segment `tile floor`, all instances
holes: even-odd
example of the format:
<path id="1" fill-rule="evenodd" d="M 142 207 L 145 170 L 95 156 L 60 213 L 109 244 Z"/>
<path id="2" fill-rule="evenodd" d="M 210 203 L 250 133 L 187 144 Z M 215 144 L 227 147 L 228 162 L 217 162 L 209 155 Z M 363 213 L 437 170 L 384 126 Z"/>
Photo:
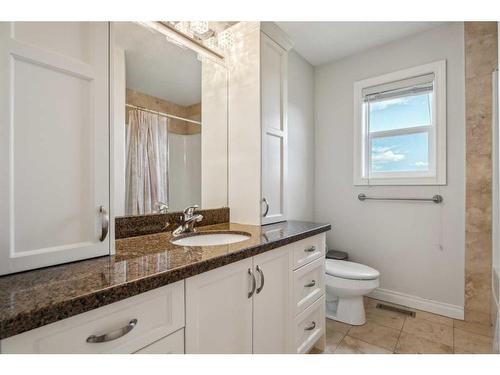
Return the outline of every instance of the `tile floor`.
<path id="1" fill-rule="evenodd" d="M 492 343 L 491 330 L 489 326 L 465 322 L 417 310 L 414 318 L 398 312 L 376 309 L 377 300 L 366 298 L 365 303 L 367 322 L 362 326 L 353 326 L 327 319 L 326 326 L 326 345 L 325 354 L 440 354 L 465 353 L 491 353 Z M 316 349 L 311 353 L 320 353 Z"/>

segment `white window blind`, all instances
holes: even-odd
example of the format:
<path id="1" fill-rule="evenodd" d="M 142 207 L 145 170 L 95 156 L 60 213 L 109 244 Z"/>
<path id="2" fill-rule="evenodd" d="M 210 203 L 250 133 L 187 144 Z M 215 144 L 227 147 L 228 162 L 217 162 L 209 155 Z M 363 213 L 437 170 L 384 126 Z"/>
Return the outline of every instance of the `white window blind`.
<path id="1" fill-rule="evenodd" d="M 424 75 L 403 80 L 392 82 L 385 84 L 369 87 L 362 90 L 363 100 L 372 102 L 394 98 L 402 97 L 412 95 L 416 95 L 421 93 L 432 92 L 434 85 L 434 73 Z"/>

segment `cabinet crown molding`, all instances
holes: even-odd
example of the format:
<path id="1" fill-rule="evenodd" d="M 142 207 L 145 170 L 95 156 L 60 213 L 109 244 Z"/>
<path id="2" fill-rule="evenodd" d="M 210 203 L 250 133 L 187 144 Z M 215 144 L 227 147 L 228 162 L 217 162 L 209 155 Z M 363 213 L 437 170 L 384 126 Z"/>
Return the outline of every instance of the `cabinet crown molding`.
<path id="1" fill-rule="evenodd" d="M 260 23 L 260 30 L 264 33 L 288 52 L 293 48 L 293 43 L 289 36 L 274 22 L 265 21 Z"/>

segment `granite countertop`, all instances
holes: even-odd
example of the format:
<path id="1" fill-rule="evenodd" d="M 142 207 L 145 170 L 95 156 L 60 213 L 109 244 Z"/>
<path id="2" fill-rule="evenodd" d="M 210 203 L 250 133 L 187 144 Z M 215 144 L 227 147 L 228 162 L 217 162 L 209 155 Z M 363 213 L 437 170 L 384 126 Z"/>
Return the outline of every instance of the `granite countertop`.
<path id="1" fill-rule="evenodd" d="M 116 254 L 67 264 L 0 277 L 0 340 L 5 338 L 148 291 L 269 250 L 330 230 L 331 225 L 294 221 L 289 221 L 262 227 L 229 223 L 218 224 L 200 227 L 198 231 L 230 230 L 247 232 L 252 235 L 248 240 L 228 245 L 196 247 L 178 246 L 171 243 L 171 232 L 166 232 L 115 240 Z"/>

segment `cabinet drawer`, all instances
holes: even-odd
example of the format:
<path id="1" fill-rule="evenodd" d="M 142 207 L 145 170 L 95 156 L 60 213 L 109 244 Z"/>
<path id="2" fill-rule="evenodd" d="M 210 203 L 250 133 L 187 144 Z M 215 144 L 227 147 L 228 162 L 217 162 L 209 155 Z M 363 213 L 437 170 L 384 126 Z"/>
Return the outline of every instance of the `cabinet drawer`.
<path id="1" fill-rule="evenodd" d="M 296 269 L 305 265 L 318 258 L 324 257 L 325 253 L 325 234 L 320 234 L 297 242 L 294 244 L 292 269 Z"/>
<path id="2" fill-rule="evenodd" d="M 184 328 L 151 344 L 144 348 L 134 353 L 136 354 L 184 354 Z"/>
<path id="3" fill-rule="evenodd" d="M 321 296 L 325 293 L 325 263 L 324 258 L 320 258 L 294 271 L 293 272 L 293 311 L 297 314 L 302 312 Z"/>
<path id="4" fill-rule="evenodd" d="M 184 326 L 184 280 L 179 282 L 146 292 L 106 306 L 84 313 L 2 340 L 1 345 L 2 353 L 132 353 L 178 330 Z M 98 337 L 106 334 L 117 337 L 109 342 L 86 342 L 90 336 Z M 136 325 L 131 324 L 132 320 L 136 320 Z"/>
<path id="5" fill-rule="evenodd" d="M 293 352 L 299 354 L 308 352 L 318 340 L 325 332 L 325 297 L 323 296 L 319 299 L 299 315 L 295 319 L 294 330 L 295 336 Z"/>

